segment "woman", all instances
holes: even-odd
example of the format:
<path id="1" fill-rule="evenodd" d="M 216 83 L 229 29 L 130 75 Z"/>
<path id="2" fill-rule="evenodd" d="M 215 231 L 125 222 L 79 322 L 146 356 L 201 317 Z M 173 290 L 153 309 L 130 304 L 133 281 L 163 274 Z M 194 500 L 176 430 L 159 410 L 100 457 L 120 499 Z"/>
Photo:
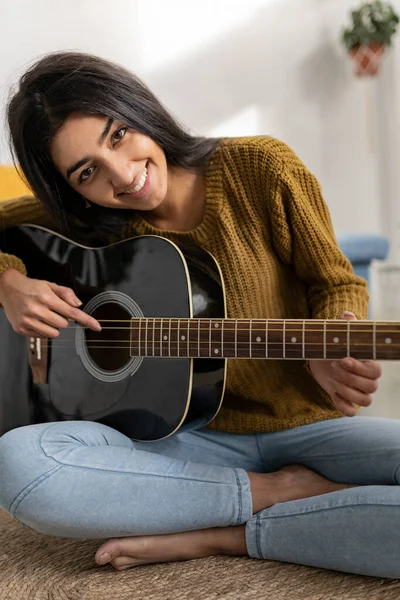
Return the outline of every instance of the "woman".
<path id="1" fill-rule="evenodd" d="M 107 426 L 85 421 L 38 424 L 11 430 L 0 439 L 0 505 L 26 526 L 50 535 L 84 538 L 111 538 L 96 553 L 97 564 L 111 564 L 119 570 L 146 563 L 186 559 L 221 553 L 284 561 L 384 577 L 399 577 L 397 528 L 392 526 L 400 503 L 398 476 L 400 461 L 400 426 L 396 421 L 355 417 L 358 407 L 370 405 L 381 372 L 378 362 L 347 359 L 336 361 L 230 361 L 224 403 L 221 412 L 208 427 L 149 444 L 135 442 Z M 357 278 L 336 244 L 328 211 L 315 179 L 286 144 L 267 137 L 216 140 L 195 137 L 185 132 L 140 81 L 123 69 L 98 58 L 79 53 L 57 53 L 43 58 L 25 73 L 7 111 L 15 157 L 36 197 L 0 204 L 1 218 L 7 227 L 23 222 L 51 225 L 70 237 L 104 242 L 145 234 L 157 234 L 180 243 L 199 245 L 213 254 L 222 268 L 230 318 L 366 318 L 368 298 L 365 282 Z M 0 254 L 0 300 L 15 331 L 25 336 L 56 338 L 71 318 L 95 330 L 101 325 L 79 309 L 80 301 L 72 290 L 47 282 L 30 279 L 20 258 Z"/>

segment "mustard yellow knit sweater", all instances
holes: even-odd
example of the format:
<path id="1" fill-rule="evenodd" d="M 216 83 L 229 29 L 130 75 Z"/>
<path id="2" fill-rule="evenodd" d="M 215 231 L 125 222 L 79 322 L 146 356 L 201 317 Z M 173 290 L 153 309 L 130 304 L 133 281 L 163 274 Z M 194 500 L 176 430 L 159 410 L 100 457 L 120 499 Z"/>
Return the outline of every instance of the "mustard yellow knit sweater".
<path id="1" fill-rule="evenodd" d="M 221 267 L 226 289 L 228 318 L 338 318 L 344 310 L 353 311 L 358 318 L 366 318 L 368 294 L 364 280 L 355 276 L 349 262 L 338 249 L 327 207 L 323 200 L 319 184 L 295 154 L 283 143 L 267 136 L 224 140 L 211 159 L 206 174 L 206 215 L 201 225 L 189 232 L 160 231 L 136 214 L 123 237 L 147 234 L 161 235 L 177 243 L 195 243 L 212 253 Z M 236 433 L 272 432 L 341 416 L 329 397 L 315 381 L 302 361 L 230 359 L 228 363 L 226 391 L 222 409 L 209 428 Z M 0 203 L 0 221 L 7 227 L 26 222 L 50 225 L 50 220 L 37 199 L 26 198 Z M 0 273 L 11 266 L 24 272 L 24 266 L 18 258 L 0 253 Z"/>

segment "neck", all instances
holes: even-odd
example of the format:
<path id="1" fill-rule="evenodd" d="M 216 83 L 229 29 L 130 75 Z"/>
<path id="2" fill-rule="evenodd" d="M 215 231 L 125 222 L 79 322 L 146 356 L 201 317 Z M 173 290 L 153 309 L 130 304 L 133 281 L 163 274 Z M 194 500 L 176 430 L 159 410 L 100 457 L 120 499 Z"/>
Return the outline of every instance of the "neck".
<path id="1" fill-rule="evenodd" d="M 132 356 L 142 356 L 206 358 L 311 359 L 335 360 L 349 356 L 362 360 L 391 360 L 400 359 L 400 322 L 324 320 L 238 319 L 178 319 L 145 318 L 131 320 L 131 329 L 130 342 Z"/>
<path id="2" fill-rule="evenodd" d="M 205 207 L 205 179 L 204 170 L 200 169 L 186 169 L 174 167 L 169 167 L 168 172 L 168 188 L 166 196 L 163 202 L 153 211 L 146 216 L 146 219 L 154 226 L 160 229 L 182 231 L 190 231 L 199 225 L 202 221 L 204 217 Z"/>

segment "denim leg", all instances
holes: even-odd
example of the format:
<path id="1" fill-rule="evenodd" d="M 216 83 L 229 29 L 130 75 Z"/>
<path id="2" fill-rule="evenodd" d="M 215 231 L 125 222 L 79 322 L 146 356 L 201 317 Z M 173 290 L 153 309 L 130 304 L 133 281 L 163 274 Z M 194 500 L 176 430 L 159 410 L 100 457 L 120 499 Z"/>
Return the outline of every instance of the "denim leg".
<path id="1" fill-rule="evenodd" d="M 246 527 L 246 537 L 249 554 L 254 557 L 306 565 L 378 577 L 400 578 L 400 534 L 398 525 L 400 520 L 400 421 L 362 417 L 329 420 L 286 431 L 258 436 L 265 463 L 274 462 L 275 469 L 285 464 L 296 463 L 303 464 L 337 482 L 356 484 L 360 486 L 323 495 L 279 504 L 259 512 L 250 519 Z"/>
<path id="2" fill-rule="evenodd" d="M 159 534 L 219 526 L 239 525 L 246 522 L 252 515 L 252 503 L 248 477 L 244 469 L 201 463 L 201 455 L 182 442 L 180 458 L 157 454 L 143 449 L 146 444 L 137 444 L 112 428 L 93 422 L 71 421 L 56 423 L 38 424 L 11 430 L 0 439 L 0 505 L 24 525 L 46 534 L 62 537 L 98 539 L 102 538 L 149 534 Z M 198 455 L 198 462 L 186 459 Z M 170 443 L 177 454 L 176 441 Z"/>

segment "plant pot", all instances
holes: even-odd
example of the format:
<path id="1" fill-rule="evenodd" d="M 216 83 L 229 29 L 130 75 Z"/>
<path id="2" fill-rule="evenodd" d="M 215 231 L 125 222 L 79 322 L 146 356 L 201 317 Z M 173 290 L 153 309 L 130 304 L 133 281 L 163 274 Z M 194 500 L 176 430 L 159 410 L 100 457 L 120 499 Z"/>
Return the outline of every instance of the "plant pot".
<path id="1" fill-rule="evenodd" d="M 354 62 L 354 71 L 357 76 L 374 76 L 378 74 L 384 50 L 384 46 L 375 42 L 371 42 L 367 45 L 358 45 L 348 51 Z"/>

